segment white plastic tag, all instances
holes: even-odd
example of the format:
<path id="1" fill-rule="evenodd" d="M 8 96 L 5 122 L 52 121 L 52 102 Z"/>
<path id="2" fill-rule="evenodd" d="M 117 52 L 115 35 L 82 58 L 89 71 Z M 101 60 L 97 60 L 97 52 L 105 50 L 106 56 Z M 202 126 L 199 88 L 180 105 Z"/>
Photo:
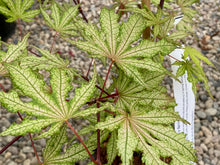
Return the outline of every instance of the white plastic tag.
<path id="1" fill-rule="evenodd" d="M 175 111 L 178 112 L 181 117 L 188 121 L 191 125 L 186 125 L 179 121 L 175 122 L 175 131 L 178 133 L 183 132 L 187 134 L 187 135 L 186 139 L 194 143 L 194 115 L 195 103 L 195 99 L 194 94 L 192 90 L 192 84 L 188 82 L 187 77 L 187 73 L 184 74 L 184 75 L 179 78 L 179 79 L 181 82 L 181 83 L 173 79 L 174 98 L 175 98 L 177 105 L 175 108 Z M 170 55 L 181 61 L 182 59 L 182 55 L 184 52 L 184 50 L 182 49 L 175 49 Z M 177 71 L 179 66 L 175 65 L 172 65 L 173 74 L 175 75 Z M 171 58 L 171 63 L 175 62 L 175 60 Z"/>
<path id="2" fill-rule="evenodd" d="M 184 75 L 179 78 L 179 79 L 181 82 L 181 83 L 173 79 L 174 98 L 175 98 L 177 105 L 175 108 L 175 111 L 178 112 L 181 117 L 188 121 L 191 125 L 186 125 L 179 121 L 175 122 L 175 131 L 178 133 L 183 132 L 187 134 L 186 139 L 194 143 L 194 123 L 195 103 L 195 98 L 194 94 L 192 90 L 192 84 L 188 82 L 187 77 L 187 71 Z M 184 53 L 184 49 L 175 49 L 170 55 L 179 60 L 182 61 L 182 56 Z M 179 66 L 175 65 L 172 65 L 173 75 L 174 73 L 175 76 L 177 71 Z M 176 25 L 181 20 L 183 16 L 178 16 L 180 17 L 176 17 L 175 20 L 174 24 Z M 171 63 L 175 63 L 173 62 L 177 61 L 172 58 L 169 59 L 171 59 Z"/>

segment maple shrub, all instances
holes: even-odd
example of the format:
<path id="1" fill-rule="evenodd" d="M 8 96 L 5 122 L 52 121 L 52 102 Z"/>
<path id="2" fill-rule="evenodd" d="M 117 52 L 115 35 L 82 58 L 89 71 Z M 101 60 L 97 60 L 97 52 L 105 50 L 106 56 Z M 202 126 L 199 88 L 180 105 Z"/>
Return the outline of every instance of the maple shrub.
<path id="1" fill-rule="evenodd" d="M 174 99 L 167 95 L 167 90 L 161 84 L 167 74 L 175 79 L 187 72 L 188 76 L 188 81 L 192 83 L 192 90 L 196 96 L 196 84 L 200 81 L 204 82 L 206 90 L 210 93 L 207 79 L 200 64 L 203 61 L 210 65 L 214 65 L 205 57 L 192 47 L 186 47 L 181 61 L 169 55 L 175 48 L 181 48 L 187 35 L 193 34 L 192 19 L 196 13 L 190 6 L 197 0 L 144 0 L 140 1 L 128 0 L 116 0 L 110 8 L 103 7 L 100 12 L 99 23 L 94 24 L 86 19 L 80 1 L 74 0 L 67 3 L 61 3 L 54 0 L 39 1 L 34 4 L 34 0 L 0 0 L 0 12 L 7 17 L 7 23 L 16 21 L 20 33 L 18 44 L 8 44 L 2 41 L 0 43 L 7 47 L 7 51 L 0 50 L 0 76 L 10 76 L 13 86 L 7 93 L 1 84 L 0 99 L 1 105 L 9 111 L 18 114 L 22 120 L 20 124 L 14 123 L 7 129 L 0 133 L 1 136 L 16 135 L 15 139 L 1 150 L 1 154 L 5 150 L 23 135 L 29 134 L 39 165 L 68 165 L 80 160 L 90 158 L 89 165 L 116 164 L 116 158 L 120 159 L 117 164 L 127 165 L 134 164 L 134 156 L 138 154 L 143 164 L 150 165 L 187 165 L 197 161 L 192 142 L 187 141 L 185 133 L 176 133 L 173 126 L 174 121 L 181 121 L 187 124 L 191 124 L 179 116 L 174 110 L 176 104 Z M 39 48 L 35 45 L 27 44 L 31 33 L 23 34 L 21 21 L 31 22 L 37 14 L 41 14 L 46 24 L 56 32 L 49 50 Z M 91 65 L 86 76 L 76 69 L 72 68 L 68 59 L 63 59 L 54 47 L 57 36 L 89 54 L 91 58 Z M 175 76 L 162 65 L 166 55 L 176 60 L 175 65 L 180 65 Z M 43 160 L 40 160 L 34 147 L 33 139 L 46 138 L 46 146 L 43 150 Z M 91 124 L 77 131 L 71 126 L 70 120 L 87 119 Z M 95 60 L 103 63 L 107 70 L 107 74 L 103 77 L 96 71 Z M 49 84 L 45 82 L 39 71 L 48 70 L 50 74 Z M 174 26 L 174 16 L 184 15 L 178 24 Z M 71 129 L 74 135 L 72 139 L 67 139 L 67 129 Z M 69 93 L 73 88 L 75 83 L 80 87 L 74 89 L 74 96 L 70 97 Z M 28 96 L 31 101 L 25 102 L 21 100 L 21 96 Z M 84 141 L 79 136 L 88 134 L 88 140 Z M 111 79 L 110 87 L 106 85 L 107 79 Z M 63 150 L 63 144 L 69 144 L 67 149 Z M 102 156 L 105 148 L 106 155 Z M 92 72 L 92 77 L 87 76 Z M 90 69 L 93 63 L 94 69 Z M 78 139 L 80 143 L 73 140 Z M 115 76 L 110 77 L 109 73 Z"/>

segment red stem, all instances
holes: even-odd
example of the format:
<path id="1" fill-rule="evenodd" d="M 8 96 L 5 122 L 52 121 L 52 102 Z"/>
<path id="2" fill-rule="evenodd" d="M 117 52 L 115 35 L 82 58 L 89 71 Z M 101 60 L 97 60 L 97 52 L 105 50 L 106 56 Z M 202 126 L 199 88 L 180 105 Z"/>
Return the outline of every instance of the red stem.
<path id="1" fill-rule="evenodd" d="M 106 84 L 110 71 L 111 68 L 114 62 L 115 61 L 111 61 L 107 74 L 103 85 L 102 90 L 99 97 L 100 99 L 103 93 L 104 89 L 104 88 Z"/>
<path id="2" fill-rule="evenodd" d="M 52 44 L 50 49 L 50 53 L 51 53 L 55 42 L 56 37 L 58 34 L 58 32 L 56 32 L 55 36 L 54 36 Z"/>
<path id="3" fill-rule="evenodd" d="M 100 131 L 98 128 L 97 133 L 97 158 L 96 160 L 98 165 L 102 165 L 100 157 L 101 150 L 100 145 Z M 114 62 L 115 61 L 111 61 L 110 66 L 109 66 L 107 74 L 102 88 L 99 98 L 100 99 L 103 93 L 104 89 L 105 86 L 110 72 L 112 66 Z M 97 122 L 100 122 L 100 113 L 101 112 L 97 113 Z M 98 109 L 100 105 L 98 104 L 100 103 L 97 103 L 97 107 Z"/>
<path id="4" fill-rule="evenodd" d="M 98 99 L 99 101 L 104 99 L 118 96 L 118 93 L 115 93 L 104 97 L 102 97 Z"/>
<path id="5" fill-rule="evenodd" d="M 1 154 L 9 147 L 15 142 L 23 136 L 18 136 L 16 137 L 5 146 L 0 150 L 0 154 Z M 6 94 L 6 91 L 1 83 L 0 82 L 0 86 L 4 93 L 5 92 Z"/>
<path id="6" fill-rule="evenodd" d="M 98 129 L 97 132 L 97 158 L 96 156 L 97 165 L 102 165 L 100 155 L 101 155 L 100 140 L 100 129 Z M 97 122 L 100 122 L 100 113 L 101 112 L 97 113 Z M 97 108 L 101 107 L 100 106 L 98 102 L 97 104 Z"/>
<path id="7" fill-rule="evenodd" d="M 88 78 L 89 73 L 94 59 L 92 58 L 91 62 L 90 63 L 89 68 L 87 72 L 86 77 Z"/>
<path id="8" fill-rule="evenodd" d="M 168 56 L 174 59 L 175 60 L 180 62 L 181 61 L 172 56 L 168 54 Z"/>
<path id="9" fill-rule="evenodd" d="M 31 133 L 28 133 L 32 144 L 32 147 L 36 156 L 37 160 L 40 165 L 42 164 L 40 160 L 34 145 L 31 135 Z M 23 118 L 19 112 L 18 110 L 17 113 L 21 120 L 23 120 Z"/>
<path id="10" fill-rule="evenodd" d="M 86 77 L 82 75 L 81 76 L 84 80 L 88 81 L 90 80 Z M 103 92 L 108 95 L 111 95 L 109 93 L 104 90 Z M 99 86 L 97 85 L 96 85 L 97 88 L 101 90 L 103 89 Z"/>
<path id="11" fill-rule="evenodd" d="M 90 157 L 94 164 L 95 163 L 96 165 L 96 162 L 92 156 L 90 152 L 86 146 L 83 141 L 75 130 L 70 124 L 67 120 L 65 121 L 66 123 L 69 127 L 74 133 L 77 137 L 86 150 Z"/>
<path id="12" fill-rule="evenodd" d="M 1 154 L 14 143 L 22 137 L 21 135 L 16 137 L 12 140 L 5 146 L 0 150 L 0 154 Z"/>
<path id="13" fill-rule="evenodd" d="M 164 5 L 164 0 L 160 0 L 160 4 L 159 5 L 162 10 Z"/>
<path id="14" fill-rule="evenodd" d="M 34 52 L 30 49 L 27 50 L 36 56 L 38 57 L 42 57 L 40 55 Z"/>
<path id="15" fill-rule="evenodd" d="M 31 133 L 28 133 L 31 141 L 34 152 L 36 157 L 39 164 L 42 165 L 41 161 L 40 160 L 34 145 L 31 135 Z"/>
<path id="16" fill-rule="evenodd" d="M 18 136 L 15 138 L 4 147 L 0 152 L 0 155 L 2 153 L 15 142 L 23 136 Z M 41 165 L 42 164 L 40 160 L 39 161 L 39 157 L 36 151 L 32 138 L 30 132 L 29 135 L 32 145 L 33 148 L 36 156 L 39 164 Z M 19 112 L 18 110 L 17 113 L 21 120 L 23 120 L 23 118 Z M 5 93 L 6 93 L 6 92 L 3 86 L 0 84 L 0 86 Z"/>
<path id="17" fill-rule="evenodd" d="M 117 114 L 109 110 L 105 109 L 104 111 L 105 111 L 113 115 L 113 116 L 117 116 L 115 115 Z"/>
<path id="18" fill-rule="evenodd" d="M 85 16 L 81 7 L 80 5 L 79 7 L 79 11 L 85 21 L 88 23 L 88 20 Z M 75 4 L 76 5 L 80 3 L 80 1 L 79 0 L 75 1 L 77 0 L 73 0 L 73 1 Z"/>
<path id="19" fill-rule="evenodd" d="M 6 93 L 6 91 L 2 84 L 0 82 L 0 87 L 3 91 L 4 92 Z"/>
<path id="20" fill-rule="evenodd" d="M 115 105 L 119 97 L 117 97 L 116 97 L 114 101 Z M 116 87 L 116 92 L 118 95 L 119 96 L 118 89 Z"/>
<path id="21" fill-rule="evenodd" d="M 22 35 L 21 22 L 19 17 L 18 20 L 18 25 L 20 33 L 20 37 L 22 41 Z"/>

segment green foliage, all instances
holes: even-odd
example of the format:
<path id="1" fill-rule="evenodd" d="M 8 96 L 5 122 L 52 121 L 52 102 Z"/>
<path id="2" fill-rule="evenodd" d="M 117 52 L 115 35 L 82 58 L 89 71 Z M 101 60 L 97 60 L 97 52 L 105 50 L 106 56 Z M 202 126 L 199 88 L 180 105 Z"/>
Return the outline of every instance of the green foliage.
<path id="1" fill-rule="evenodd" d="M 47 70 L 51 70 L 53 68 L 65 69 L 69 65 L 69 61 L 67 60 L 64 61 L 58 54 L 52 54 L 48 51 L 37 48 L 36 48 L 42 55 L 42 57 L 30 56 L 23 58 L 21 62 L 21 67 L 26 68 L 28 67 L 33 69 L 34 70 L 40 70 L 44 69 Z"/>
<path id="2" fill-rule="evenodd" d="M 117 23 L 118 17 L 112 10 L 102 9 L 100 17 L 101 29 L 99 29 L 90 24 L 81 26 L 83 28 L 84 28 L 82 33 L 86 36 L 85 41 L 78 41 L 74 43 L 77 47 L 86 51 L 94 57 L 101 58 L 108 58 L 112 60 L 115 64 L 119 68 L 124 71 L 124 73 L 131 77 L 137 82 L 143 86 L 146 87 L 145 83 L 140 72 L 140 69 L 146 69 L 150 71 L 164 72 L 165 70 L 160 63 L 155 63 L 152 58 L 160 53 L 165 55 L 173 50 L 175 46 L 163 40 L 156 42 L 152 42 L 148 40 L 142 40 L 139 45 L 132 47 L 131 48 L 131 44 L 139 39 L 142 32 L 146 26 L 143 22 L 145 22 L 144 18 L 140 15 L 135 14 L 135 15 L 130 16 L 129 20 L 121 25 Z M 141 58 L 147 58 L 144 60 Z"/>
<path id="3" fill-rule="evenodd" d="M 36 10 L 27 10 L 33 5 L 34 1 L 35 0 L 14 0 L 16 1 L 10 0 L 4 0 L 2 1 L 6 4 L 5 6 L 3 5 L 0 6 L 0 12 L 6 16 L 8 17 L 7 22 L 13 22 L 17 20 L 17 19 L 21 19 L 27 22 L 33 21 L 32 18 L 39 14 L 40 11 L 35 9 Z"/>
<path id="4" fill-rule="evenodd" d="M 198 82 L 199 81 L 203 81 L 206 89 L 211 97 L 213 97 L 212 96 L 209 89 L 208 80 L 206 77 L 205 72 L 204 74 L 203 69 L 201 66 L 201 60 L 210 65 L 214 66 L 209 60 L 198 51 L 195 49 L 190 47 L 186 47 L 184 53 L 183 60 L 185 61 L 178 61 L 174 63 L 174 65 L 178 65 L 180 66 L 177 71 L 177 77 L 181 76 L 187 71 L 188 78 L 187 76 L 188 81 L 192 83 L 192 88 L 195 95 L 196 95 L 196 85 Z M 189 56 L 192 61 L 187 60 Z"/>
<path id="5" fill-rule="evenodd" d="M 195 152 L 191 147 L 192 144 L 185 140 L 185 135 L 181 133 L 177 134 L 170 125 L 175 121 L 179 120 L 185 122 L 178 114 L 171 109 L 157 110 L 147 106 L 146 105 L 144 109 L 140 109 L 135 105 L 129 109 L 124 110 L 120 107 L 118 107 L 118 113 L 117 117 L 113 118 L 107 118 L 106 122 L 101 122 L 96 125 L 97 128 L 102 129 L 107 129 L 111 131 L 117 130 L 118 134 L 117 147 L 122 160 L 122 164 L 127 165 L 131 160 L 133 155 L 133 151 L 139 151 L 143 152 L 142 159 L 146 164 L 159 164 L 157 165 L 166 164 L 159 157 L 171 157 L 172 161 L 171 162 L 172 165 L 184 163 L 185 164 L 190 164 L 189 161 L 196 161 Z M 178 150 L 178 154 L 174 153 Z"/>
<path id="6" fill-rule="evenodd" d="M 185 124 L 191 124 L 179 116 L 173 109 L 176 105 L 175 100 L 166 94 L 166 88 L 160 85 L 166 75 L 172 75 L 163 66 L 163 57 L 180 46 L 185 37 L 192 31 L 190 23 L 195 13 L 190 7 L 196 0 L 180 0 L 176 1 L 170 0 L 165 1 L 163 10 L 158 8 L 157 12 L 153 12 L 143 5 L 141 9 L 137 7 L 140 1 L 126 0 L 116 0 L 116 4 L 110 9 L 102 8 L 98 24 L 86 23 L 78 14 L 78 10 L 83 14 L 80 4 L 72 6 L 72 1 L 60 4 L 54 0 L 39 1 L 40 9 L 30 10 L 35 0 L 0 0 L 0 12 L 8 17 L 7 21 L 12 22 L 18 19 L 29 20 L 41 12 L 47 25 L 56 31 L 50 51 L 41 49 L 33 45 L 28 45 L 29 33 L 24 36 L 16 45 L 6 44 L 7 52 L 0 50 L 0 76 L 10 76 L 14 87 L 7 93 L 0 91 L 0 104 L 9 111 L 15 113 L 19 111 L 25 115 L 24 120 L 19 124 L 14 123 L 7 129 L 0 133 L 1 136 L 12 135 L 24 135 L 28 133 L 40 133 L 33 138 L 47 138 L 46 146 L 43 150 L 43 165 L 70 165 L 79 160 L 90 158 L 94 161 L 87 164 L 98 164 L 99 159 L 93 160 L 92 154 L 100 155 L 99 147 L 103 147 L 107 149 L 106 164 L 111 165 L 119 155 L 123 165 L 131 165 L 134 152 L 139 152 L 142 156 L 142 162 L 148 165 L 166 165 L 163 159 L 167 158 L 171 160 L 170 165 L 189 164 L 196 161 L 195 151 L 192 147 L 192 143 L 186 140 L 186 136 L 182 133 L 178 134 L 174 131 L 173 125 L 175 121 L 181 121 Z M 72 68 L 68 59 L 64 59 L 52 51 L 57 35 L 91 55 L 95 61 L 99 58 L 107 66 L 109 66 L 106 77 L 101 74 L 97 74 L 94 66 L 92 78 L 80 75 L 80 71 Z M 194 93 L 196 94 L 196 84 L 200 81 L 204 82 L 206 90 L 210 93 L 207 79 L 201 65 L 201 60 L 210 65 L 214 66 L 209 60 L 196 50 L 186 46 L 182 61 L 176 61 L 173 65 L 178 65 L 177 78 L 187 72 L 189 80 L 192 84 Z M 67 121 L 86 119 L 91 123 L 77 132 Z M 176 29 L 174 26 L 174 15 L 186 14 Z M 150 39 L 143 39 L 142 34 L 148 26 L 152 29 Z M 38 71 L 47 70 L 50 75 L 50 81 L 44 81 L 42 76 Z M 28 46 L 34 47 L 40 55 L 32 56 L 29 52 Z M 67 139 L 67 124 L 75 134 L 71 139 Z M 169 4 L 176 3 L 180 8 L 179 12 L 172 10 Z M 127 21 L 121 20 L 121 16 L 125 11 L 130 13 Z M 31 101 L 25 102 L 21 100 L 20 95 L 29 97 Z M 108 88 L 106 83 L 111 72 L 113 77 Z M 88 139 L 82 142 L 80 135 L 88 135 Z M 152 0 L 153 5 L 158 6 L 159 0 Z M 71 91 L 75 92 L 73 97 L 68 93 Z M 76 142 L 77 137 L 81 143 Z M 114 12 L 118 9 L 118 15 Z M 68 147 L 64 150 L 63 145 Z M 77 85 L 81 87 L 72 88 Z"/>
<path id="7" fill-rule="evenodd" d="M 58 6 L 60 4 L 54 3 L 50 6 L 51 12 L 51 19 L 50 17 L 47 13 L 42 7 L 40 8 L 41 12 L 49 27 L 53 28 L 53 29 L 61 35 L 64 36 L 72 35 L 75 36 L 78 34 L 75 32 L 76 28 L 72 21 L 74 17 L 78 14 L 78 9 L 79 5 L 72 7 L 69 8 L 61 14 L 61 12 Z"/>
<path id="8" fill-rule="evenodd" d="M 144 81 L 147 86 L 147 88 L 145 88 L 133 82 L 134 81 L 129 78 L 125 76 L 127 75 L 121 74 L 115 81 L 115 88 L 118 90 L 119 96 L 117 103 L 118 104 L 122 107 L 129 107 L 131 102 L 137 102 L 141 105 L 147 105 L 151 104 L 153 106 L 160 108 L 164 107 L 175 106 L 175 103 L 174 103 L 172 98 L 168 97 L 166 94 L 166 89 L 163 87 L 158 87 L 159 83 L 161 82 L 165 75 L 165 73 L 156 72 L 152 72 L 148 71 L 149 72 L 145 72 Z"/>
<path id="9" fill-rule="evenodd" d="M 13 125 L 8 129 L 1 133 L 1 136 L 12 135 L 23 135 L 29 132 L 39 132 L 43 128 L 52 124 L 52 125 L 49 131 L 41 134 L 39 138 L 46 137 L 52 135 L 56 132 L 58 132 L 60 127 L 62 126 L 63 122 L 71 118 L 88 116 L 95 113 L 96 113 L 108 107 L 106 105 L 100 108 L 89 108 L 83 111 L 78 111 L 79 108 L 89 100 L 95 90 L 94 86 L 96 81 L 96 73 L 94 73 L 93 80 L 87 85 L 82 85 L 82 88 L 76 89 L 76 93 L 73 99 L 68 102 L 64 99 L 68 96 L 68 93 L 71 88 L 69 84 L 70 78 L 66 74 L 66 70 L 52 69 L 51 72 L 51 81 L 50 79 L 51 87 L 53 92 L 50 95 L 44 91 L 44 82 L 38 79 L 36 75 L 28 68 L 24 69 L 17 66 L 12 65 L 8 65 L 9 72 L 13 82 L 25 95 L 31 97 L 33 100 L 27 103 L 23 103 L 15 92 L 8 93 L 0 92 L 0 96 L 2 104 L 9 110 L 13 112 L 21 111 L 20 112 L 39 117 L 35 120 L 24 120 L 21 124 L 17 125 Z"/>
<path id="10" fill-rule="evenodd" d="M 68 138 L 67 140 L 66 129 L 67 128 L 63 126 L 61 129 L 59 134 L 54 134 L 51 138 L 47 140 L 47 144 L 44 150 L 43 151 L 44 163 L 45 165 L 49 165 L 51 163 L 49 162 L 53 160 L 53 156 L 54 157 L 60 154 L 62 145 L 66 142 L 67 142 Z"/>
<path id="11" fill-rule="evenodd" d="M 20 43 L 20 40 L 17 45 L 9 45 L 7 52 L 7 53 L 3 51 L 0 51 L 0 75 L 5 76 L 9 73 L 8 72 L 7 68 L 5 68 L 5 64 L 7 64 L 13 62 L 17 60 L 23 56 L 25 56 L 27 49 L 26 51 L 28 36 L 29 38 L 29 34 L 27 34 Z"/>

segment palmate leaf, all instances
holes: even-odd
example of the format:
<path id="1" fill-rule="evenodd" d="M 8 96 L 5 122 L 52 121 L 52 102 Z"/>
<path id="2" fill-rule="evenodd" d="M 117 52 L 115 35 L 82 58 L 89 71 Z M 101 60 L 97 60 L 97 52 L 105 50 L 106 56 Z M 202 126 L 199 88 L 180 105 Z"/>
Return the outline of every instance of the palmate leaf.
<path id="1" fill-rule="evenodd" d="M 168 157 L 171 159 L 170 165 L 183 164 L 191 164 L 190 161 L 195 162 L 196 160 L 195 151 L 192 147 L 192 143 L 186 140 L 186 135 L 182 134 L 184 133 L 177 134 L 171 125 L 176 121 L 182 121 L 188 123 L 183 119 L 172 109 L 156 110 L 157 109 L 151 110 L 151 107 L 145 106 L 145 110 L 140 110 L 136 107 L 133 106 L 125 111 L 118 107 L 119 111 L 116 117 L 110 120 L 109 119 L 104 122 L 101 122 L 96 125 L 96 128 L 101 130 L 106 129 L 113 131 L 118 130 L 118 137 L 117 144 L 120 157 L 121 155 L 122 164 L 129 165 L 134 151 L 142 151 L 142 161 L 147 165 L 163 165 L 167 164 L 160 159 Z"/>
<path id="2" fill-rule="evenodd" d="M 176 0 L 176 4 L 180 7 L 180 9 L 184 16 L 183 17 L 179 23 L 177 25 L 177 29 L 183 31 L 188 32 L 186 31 L 190 32 L 194 32 L 194 30 L 190 24 L 193 24 L 192 18 L 197 14 L 197 11 L 192 9 L 191 7 L 193 3 L 200 2 L 197 0 L 187 0 L 189 1 L 182 0 L 178 0 L 177 2 Z"/>
<path id="3" fill-rule="evenodd" d="M 61 14 L 60 8 L 58 6 L 59 4 L 54 2 L 50 7 L 51 11 L 51 19 L 50 17 L 45 10 L 41 7 L 40 10 L 49 27 L 53 28 L 54 30 L 63 36 L 67 36 L 70 35 L 74 36 L 78 35 L 76 32 L 76 28 L 73 23 L 74 22 L 71 22 L 73 19 L 78 13 L 78 9 L 79 5 L 77 5 L 73 7 L 69 7 L 69 9 L 68 9 Z"/>
<path id="4" fill-rule="evenodd" d="M 12 62 L 20 58 L 21 57 L 25 56 L 26 54 L 27 40 L 28 42 L 29 32 L 28 34 L 24 36 L 23 40 L 16 45 L 10 44 L 8 48 L 7 52 L 1 51 L 0 54 L 0 75 L 7 75 L 8 73 L 7 69 L 4 65 L 8 63 Z"/>
<path id="5" fill-rule="evenodd" d="M 20 100 L 18 94 L 14 92 L 8 93 L 0 92 L 0 101 L 4 107 L 5 107 L 10 111 L 15 112 L 19 111 L 23 113 L 37 117 L 37 120 L 25 120 L 20 124 L 12 125 L 11 127 L 0 134 L 1 136 L 12 135 L 23 135 L 28 132 L 39 132 L 43 128 L 52 125 L 48 132 L 43 133 L 40 137 L 45 137 L 50 136 L 57 132 L 59 132 L 60 128 L 65 121 L 71 118 L 81 116 L 85 117 L 103 110 L 109 106 L 104 104 L 101 108 L 90 108 L 84 111 L 82 110 L 78 112 L 79 108 L 88 101 L 93 94 L 95 90 L 96 76 L 95 72 L 93 78 L 88 85 L 83 85 L 75 91 L 75 97 L 68 102 L 65 99 L 68 95 L 69 90 L 72 88 L 70 84 L 70 79 L 67 75 L 65 70 L 53 69 L 51 71 L 51 79 L 50 81 L 52 90 L 52 94 L 47 93 L 45 90 L 45 82 L 37 77 L 29 68 L 22 68 L 18 66 L 12 65 L 8 65 L 7 68 L 9 71 L 14 85 L 18 87 L 25 95 L 32 98 L 32 101 L 25 103 Z"/>
<path id="6" fill-rule="evenodd" d="M 35 9 L 33 10 L 27 10 L 33 5 L 34 1 L 35 0 L 14 0 L 16 1 L 10 0 L 3 0 L 6 6 L 0 6 L 0 13 L 4 14 L 4 15 L 9 18 L 5 21 L 9 22 L 13 22 L 17 20 L 17 19 L 21 19 L 27 22 L 29 22 L 33 20 L 31 19 L 40 13 L 40 11 Z"/>
<path id="7" fill-rule="evenodd" d="M 134 83 L 134 81 L 121 72 L 120 72 L 118 78 L 114 80 L 114 85 L 118 92 L 119 96 L 117 102 L 117 104 L 121 106 L 122 107 L 130 107 L 131 103 L 132 102 L 136 102 L 140 105 L 149 105 L 149 104 L 154 107 L 160 108 L 165 107 L 175 106 L 176 105 L 173 98 L 167 96 L 165 87 L 158 87 L 159 84 L 163 79 L 165 75 L 163 72 L 147 72 L 143 73 L 144 77 L 145 84 L 147 84 L 147 88 L 143 88 L 145 87 L 139 85 L 139 84 Z"/>
<path id="8" fill-rule="evenodd" d="M 29 35 L 29 33 L 22 39 L 23 40 L 16 45 L 9 44 L 11 45 L 9 45 L 7 53 L 1 54 L 1 61 L 4 62 L 8 63 L 13 61 L 17 59 L 20 55 L 21 57 L 22 51 L 24 51 L 25 50 L 27 46 L 27 42 Z"/>
<path id="9" fill-rule="evenodd" d="M 199 59 L 203 61 L 209 65 L 215 66 L 208 60 L 208 58 L 202 55 L 199 51 L 194 48 L 190 47 L 186 47 L 185 49 L 183 58 L 185 59 L 189 56 L 196 65 L 198 67 L 202 69 L 201 65 L 200 67 L 200 63 Z"/>
<path id="10" fill-rule="evenodd" d="M 185 15 L 183 17 L 177 25 L 177 29 L 183 31 L 188 32 L 192 32 L 190 33 L 194 32 L 194 30 L 190 24 L 191 22 L 192 24 L 192 20 L 190 19 Z"/>
<path id="11" fill-rule="evenodd" d="M 67 142 L 66 128 L 64 125 L 61 129 L 59 134 L 55 134 L 49 139 L 47 141 L 45 149 L 43 149 L 43 153 L 44 163 L 45 165 L 49 165 L 50 160 L 54 158 L 53 157 L 58 155 L 60 153 L 62 145 L 66 142 Z"/>
<path id="12" fill-rule="evenodd" d="M 100 16 L 101 29 L 90 24 L 86 24 L 82 22 L 76 23 L 80 28 L 82 34 L 84 38 L 84 42 L 83 40 L 76 41 L 75 45 L 79 48 L 86 51 L 93 56 L 101 59 L 106 57 L 110 59 L 126 74 L 140 84 L 146 87 L 146 85 L 141 75 L 140 69 L 146 69 L 144 70 L 163 72 L 165 71 L 161 64 L 152 61 L 152 57 L 158 55 L 159 53 L 163 55 L 170 53 L 175 47 L 174 45 L 167 42 L 163 40 L 157 42 L 153 42 L 146 40 L 142 40 L 139 45 L 132 47 L 131 44 L 141 38 L 142 31 L 146 28 L 145 19 L 139 14 L 135 14 L 129 17 L 128 21 L 121 24 L 120 25 L 117 21 L 118 16 L 114 12 L 113 10 L 103 9 L 102 8 Z"/>
<path id="13" fill-rule="evenodd" d="M 79 76 L 76 69 L 69 67 L 69 61 L 67 60 L 62 59 L 58 53 L 54 54 L 53 54 L 46 50 L 40 49 L 36 47 L 34 48 L 36 49 L 40 52 L 42 56 L 41 57 L 31 56 L 23 57 L 20 61 L 20 65 L 22 68 L 26 68 L 28 67 L 32 69 L 33 70 L 41 70 L 45 69 L 45 70 L 49 71 L 53 68 L 65 69 L 66 70 L 69 77 L 71 77 L 71 81 L 73 81 L 74 77 L 75 76 Z"/>
<path id="14" fill-rule="evenodd" d="M 122 11 L 129 11 L 140 14 L 146 19 L 146 26 L 153 26 L 153 29 L 152 30 L 154 34 L 154 38 L 159 34 L 160 30 L 160 25 L 161 25 L 170 19 L 168 18 L 170 17 L 164 17 L 163 14 L 162 10 L 158 8 L 157 13 L 155 14 L 148 9 L 148 7 L 144 6 L 144 9 L 134 8 L 129 8 Z"/>
<path id="15" fill-rule="evenodd" d="M 183 59 L 186 61 L 178 61 L 172 64 L 174 65 L 178 65 L 180 66 L 177 71 L 176 76 L 181 76 L 187 71 L 188 78 L 187 76 L 188 81 L 192 83 L 192 89 L 194 93 L 195 96 L 196 94 L 196 85 L 198 82 L 199 81 L 203 81 L 206 89 L 211 97 L 213 97 L 212 96 L 209 89 L 208 80 L 204 72 L 203 71 L 201 64 L 201 60 L 210 65 L 214 67 L 214 65 L 204 56 L 198 51 L 195 49 L 191 47 L 186 47 L 185 49 Z M 187 59 L 189 56 L 192 61 L 190 61 Z M 194 64 L 196 65 L 193 65 Z"/>
<path id="16" fill-rule="evenodd" d="M 48 160 L 46 165 L 61 165 L 66 164 L 70 165 L 79 160 L 83 160 L 89 157 L 88 153 L 87 152 L 83 146 L 82 144 L 77 144 L 75 143 L 69 148 L 67 150 L 64 154 L 54 156 L 52 160 L 52 157 L 49 162 Z M 93 154 L 97 146 L 97 142 L 96 144 L 97 138 L 97 133 L 95 132 L 89 137 L 88 141 L 85 142 L 85 144 L 90 152 L 92 154 Z M 103 131 L 101 131 L 100 141 L 101 143 L 107 139 L 109 135 L 109 131 L 105 130 Z"/>

